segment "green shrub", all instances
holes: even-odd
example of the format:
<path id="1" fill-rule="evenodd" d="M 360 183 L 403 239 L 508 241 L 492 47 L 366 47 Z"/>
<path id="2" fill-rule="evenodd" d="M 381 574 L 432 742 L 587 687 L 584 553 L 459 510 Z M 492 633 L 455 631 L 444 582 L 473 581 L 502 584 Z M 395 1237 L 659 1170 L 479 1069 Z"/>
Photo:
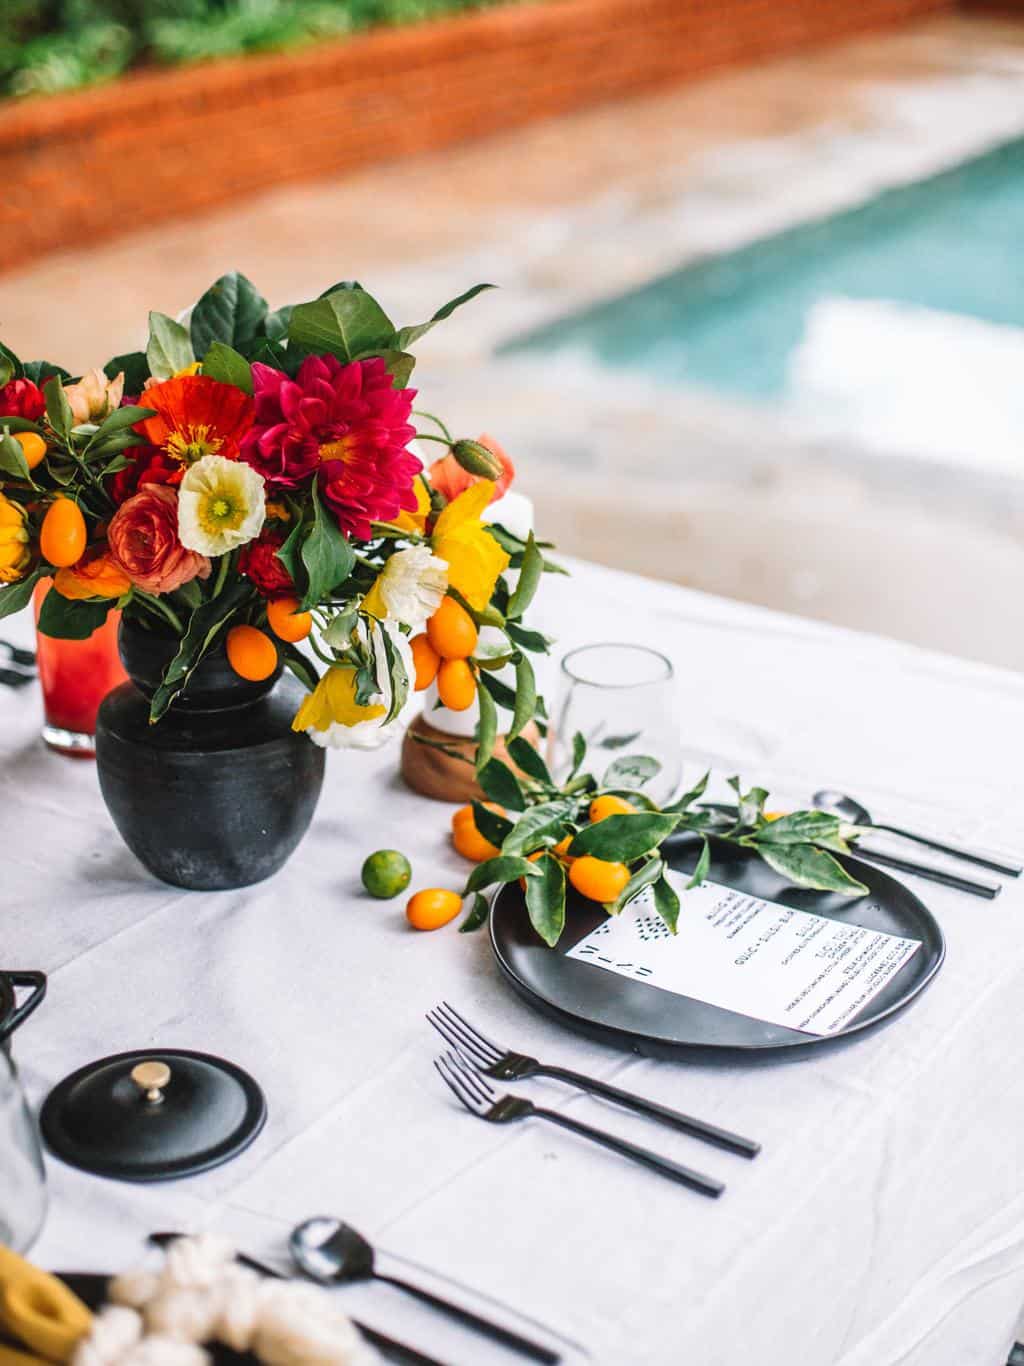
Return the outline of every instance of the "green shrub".
<path id="1" fill-rule="evenodd" d="M 258 51 L 280 49 L 336 37 L 374 25 L 410 23 L 447 12 L 484 7 L 498 0 L 0 0 L 4 9 L 4 30 L 0 35 L 0 96 L 57 92 L 112 79 L 130 67 L 150 64 L 177 64 Z"/>

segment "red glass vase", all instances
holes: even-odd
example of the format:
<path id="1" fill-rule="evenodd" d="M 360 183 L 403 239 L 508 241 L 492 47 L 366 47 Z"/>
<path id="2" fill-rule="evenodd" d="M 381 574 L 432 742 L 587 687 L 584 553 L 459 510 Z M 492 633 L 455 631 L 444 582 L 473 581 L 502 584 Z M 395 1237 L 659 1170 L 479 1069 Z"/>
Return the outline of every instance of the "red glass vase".
<path id="1" fill-rule="evenodd" d="M 120 659 L 117 643 L 119 612 L 110 611 L 104 624 L 84 640 L 56 639 L 37 632 L 37 666 L 43 694 L 45 721 L 42 733 L 45 744 L 58 752 L 76 757 L 93 757 L 95 753 L 94 735 L 98 708 L 107 693 L 127 679 Z M 35 588 L 34 605 L 37 624 L 43 599 L 53 586 L 44 579 Z"/>

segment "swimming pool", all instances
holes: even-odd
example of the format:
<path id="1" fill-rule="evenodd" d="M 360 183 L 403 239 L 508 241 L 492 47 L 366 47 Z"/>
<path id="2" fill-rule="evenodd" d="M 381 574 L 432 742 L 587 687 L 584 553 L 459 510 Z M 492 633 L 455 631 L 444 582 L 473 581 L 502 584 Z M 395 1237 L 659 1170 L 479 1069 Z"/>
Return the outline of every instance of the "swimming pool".
<path id="1" fill-rule="evenodd" d="M 641 289 L 546 326 L 506 345 L 505 352 L 584 354 L 600 366 L 641 372 L 663 382 L 697 386 L 765 404 L 785 399 L 793 387 L 794 363 L 818 309 L 828 300 L 877 301 L 1024 329 L 1024 138 L 926 180 L 886 191 L 864 205 L 821 221 L 805 224 L 722 256 L 702 259 Z M 900 364 L 899 346 L 893 346 L 892 364 Z"/>

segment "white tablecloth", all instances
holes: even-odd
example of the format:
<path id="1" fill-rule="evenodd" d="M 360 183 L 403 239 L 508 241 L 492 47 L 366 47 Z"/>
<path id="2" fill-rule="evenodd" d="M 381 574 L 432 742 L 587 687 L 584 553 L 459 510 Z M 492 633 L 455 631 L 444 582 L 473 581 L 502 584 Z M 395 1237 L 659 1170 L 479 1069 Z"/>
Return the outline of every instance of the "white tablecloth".
<path id="1" fill-rule="evenodd" d="M 1024 887 L 1012 883 L 994 904 L 914 883 L 945 929 L 949 956 L 933 987 L 892 1025 L 846 1048 L 765 1066 L 648 1062 L 564 1033 L 530 1011 L 499 979 L 485 937 L 408 931 L 399 903 L 370 902 L 359 890 L 358 866 L 372 848 L 397 845 L 412 857 L 416 885 L 457 885 L 466 869 L 447 844 L 448 808 L 409 795 L 396 777 L 396 752 L 332 754 L 317 820 L 294 859 L 269 883 L 236 892 L 188 894 L 151 881 L 117 837 L 99 797 L 93 765 L 49 755 L 39 742 L 40 702 L 33 689 L 2 694 L 2 965 L 48 971 L 50 997 L 16 1037 L 15 1052 L 34 1103 L 69 1070 L 108 1053 L 151 1046 L 198 1048 L 230 1057 L 256 1074 L 270 1099 L 266 1131 L 238 1160 L 196 1179 L 145 1187 L 94 1179 L 48 1159 L 52 1211 L 34 1254 L 48 1267 L 113 1270 L 136 1260 L 147 1230 L 212 1227 L 233 1232 L 250 1252 L 281 1258 L 289 1226 L 310 1213 L 338 1213 L 382 1243 L 520 1305 L 586 1343 L 599 1363 L 790 1366 L 1001 1366 L 1024 1295 L 1024 1069 L 1020 1062 L 1024 961 Z M 1024 843 L 1024 680 L 1016 676 L 579 564 L 571 580 L 547 580 L 539 622 L 560 635 L 559 648 L 606 638 L 651 642 L 676 661 L 688 778 L 709 762 L 802 800 L 823 784 L 860 794 L 875 812 L 1011 851 Z M 727 1195 L 712 1203 L 540 1122 L 495 1129 L 458 1111 L 429 1064 L 438 1044 L 422 1015 L 445 996 L 496 1038 L 627 1085 L 762 1140 L 764 1154 L 751 1164 L 549 1083 L 531 1083 L 533 1094 L 727 1179 Z M 340 1290 L 352 1310 L 454 1363 L 509 1360 L 382 1286 Z M 2 635 L 28 638 L 27 621 L 4 622 Z"/>

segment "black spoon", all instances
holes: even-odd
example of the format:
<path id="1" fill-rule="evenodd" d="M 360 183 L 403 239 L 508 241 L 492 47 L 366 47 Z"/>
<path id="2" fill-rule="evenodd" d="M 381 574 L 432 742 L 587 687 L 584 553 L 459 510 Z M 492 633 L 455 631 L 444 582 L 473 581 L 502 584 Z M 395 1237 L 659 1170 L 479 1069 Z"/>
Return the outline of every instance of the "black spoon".
<path id="1" fill-rule="evenodd" d="M 1011 876 L 1020 876 L 1023 870 L 1020 866 L 941 842 L 898 826 L 874 821 L 865 807 L 850 796 L 833 790 L 821 790 L 815 793 L 812 800 L 816 808 L 834 813 L 851 824 L 894 834 L 992 871 Z"/>
<path id="2" fill-rule="evenodd" d="M 301 1270 L 312 1279 L 324 1284 L 375 1279 L 399 1288 L 494 1340 L 536 1361 L 553 1366 L 561 1360 L 558 1353 L 479 1316 L 408 1281 L 376 1271 L 374 1248 L 354 1227 L 332 1217 L 313 1217 L 298 1225 L 291 1234 L 289 1244 L 293 1259 Z"/>

